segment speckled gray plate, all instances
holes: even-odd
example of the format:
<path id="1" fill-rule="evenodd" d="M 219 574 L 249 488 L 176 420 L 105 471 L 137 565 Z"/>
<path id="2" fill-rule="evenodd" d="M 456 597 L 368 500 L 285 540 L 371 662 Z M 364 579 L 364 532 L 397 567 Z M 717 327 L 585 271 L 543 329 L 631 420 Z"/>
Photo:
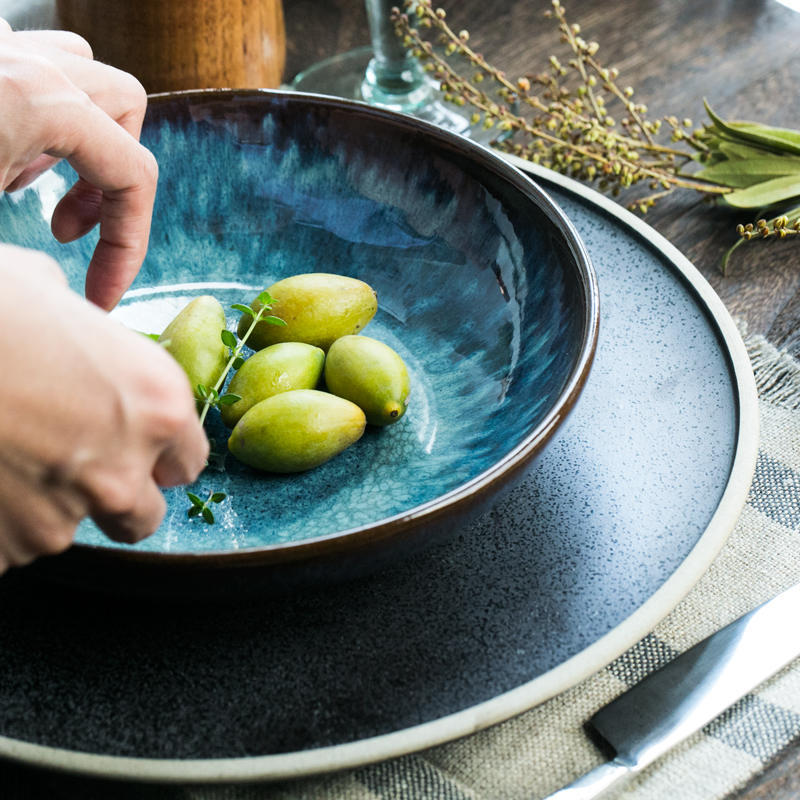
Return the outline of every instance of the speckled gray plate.
<path id="1" fill-rule="evenodd" d="M 0 587 L 0 755 L 30 763 L 96 775 L 190 782 L 270 779 L 333 770 L 416 751 L 507 719 L 578 683 L 636 642 L 688 592 L 719 551 L 741 510 L 754 469 L 758 436 L 755 386 L 744 346 L 722 303 L 695 269 L 651 228 L 592 191 L 550 173 L 537 173 L 577 226 L 597 268 L 604 314 L 596 360 L 581 403 L 531 476 L 476 525 L 458 532 L 455 540 L 360 581 L 259 601 L 173 605 L 127 600 L 109 601 L 6 577 Z"/>

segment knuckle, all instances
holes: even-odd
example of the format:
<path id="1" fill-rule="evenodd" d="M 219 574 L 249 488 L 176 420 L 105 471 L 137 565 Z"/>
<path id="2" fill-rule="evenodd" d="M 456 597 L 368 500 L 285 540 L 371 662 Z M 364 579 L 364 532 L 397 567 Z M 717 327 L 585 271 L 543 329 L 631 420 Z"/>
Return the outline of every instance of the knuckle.
<path id="1" fill-rule="evenodd" d="M 94 56 L 92 48 L 88 41 L 80 35 L 71 31 L 60 31 L 59 36 L 65 49 L 75 54 L 88 59 L 93 59 Z"/>

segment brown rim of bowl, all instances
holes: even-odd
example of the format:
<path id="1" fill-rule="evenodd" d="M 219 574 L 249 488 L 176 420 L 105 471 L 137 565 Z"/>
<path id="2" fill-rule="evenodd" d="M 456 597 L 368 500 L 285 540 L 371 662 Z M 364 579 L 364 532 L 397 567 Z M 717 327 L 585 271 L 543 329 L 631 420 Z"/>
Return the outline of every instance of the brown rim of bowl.
<path id="1" fill-rule="evenodd" d="M 69 549 L 73 557 L 84 556 L 166 567 L 243 567 L 298 562 L 336 552 L 353 551 L 364 545 L 392 539 L 403 531 L 410 531 L 453 510 L 465 511 L 477 502 L 486 491 L 503 485 L 528 464 L 555 432 L 575 405 L 587 380 L 596 350 L 599 326 L 599 292 L 596 275 L 588 253 L 574 226 L 565 214 L 534 181 L 488 148 L 417 118 L 354 101 L 321 95 L 269 89 L 229 89 L 225 88 L 176 91 L 149 95 L 149 104 L 160 104 L 183 98 L 188 100 L 281 97 L 292 101 L 309 100 L 315 104 L 385 119 L 394 125 L 422 132 L 459 151 L 467 153 L 510 183 L 535 203 L 562 234 L 577 264 L 584 301 L 583 337 L 578 358 L 554 405 L 532 432 L 488 469 L 447 493 L 400 513 L 369 524 L 294 542 L 238 549 L 203 552 L 160 552 L 76 543 Z"/>

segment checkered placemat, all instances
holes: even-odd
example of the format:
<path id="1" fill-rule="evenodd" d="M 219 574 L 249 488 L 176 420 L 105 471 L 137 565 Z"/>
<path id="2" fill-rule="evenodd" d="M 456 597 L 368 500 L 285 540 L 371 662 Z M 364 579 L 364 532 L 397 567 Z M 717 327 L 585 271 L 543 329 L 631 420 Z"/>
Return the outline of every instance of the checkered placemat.
<path id="1" fill-rule="evenodd" d="M 596 710 L 649 673 L 712 632 L 800 580 L 800 364 L 758 336 L 746 340 L 760 396 L 761 439 L 755 476 L 745 509 L 724 549 L 692 592 L 650 634 L 600 672 L 569 691 L 509 721 L 463 739 L 418 754 L 343 773 L 278 784 L 231 786 L 186 787 L 121 784 L 46 773 L 0 763 L 0 796 L 6 800 L 26 800 L 39 796 L 54 800 L 378 800 L 519 800 L 543 797 L 602 762 L 602 756 L 586 736 L 581 725 Z M 619 800 L 651 800 L 672 797 L 682 800 L 711 800 L 725 797 L 761 770 L 786 745 L 800 736 L 800 659 L 740 701 L 613 796 Z"/>

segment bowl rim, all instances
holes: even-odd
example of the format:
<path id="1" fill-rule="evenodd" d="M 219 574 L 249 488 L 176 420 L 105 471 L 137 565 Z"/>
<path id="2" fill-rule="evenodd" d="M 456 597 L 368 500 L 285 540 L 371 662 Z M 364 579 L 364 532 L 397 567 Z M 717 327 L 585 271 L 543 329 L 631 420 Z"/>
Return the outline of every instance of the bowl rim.
<path id="1" fill-rule="evenodd" d="M 572 221 L 535 181 L 489 147 L 415 117 L 354 100 L 281 89 L 243 89 L 211 88 L 148 94 L 148 108 L 180 100 L 194 101 L 239 99 L 256 100 L 260 98 L 325 106 L 348 113 L 382 119 L 391 125 L 422 133 L 451 149 L 466 154 L 503 179 L 536 205 L 561 235 L 576 264 L 578 281 L 583 297 L 583 329 L 578 355 L 557 398 L 540 422 L 515 446 L 482 472 L 447 492 L 396 514 L 365 524 L 301 540 L 235 549 L 200 551 L 162 551 L 129 549 L 114 545 L 101 545 L 75 542 L 67 553 L 73 558 L 84 557 L 166 568 L 215 568 L 285 564 L 323 557 L 334 552 L 351 552 L 362 546 L 392 539 L 399 533 L 457 508 L 465 509 L 487 491 L 503 484 L 527 465 L 562 424 L 577 401 L 586 383 L 596 352 L 600 321 L 599 290 L 596 273 L 587 250 Z"/>

